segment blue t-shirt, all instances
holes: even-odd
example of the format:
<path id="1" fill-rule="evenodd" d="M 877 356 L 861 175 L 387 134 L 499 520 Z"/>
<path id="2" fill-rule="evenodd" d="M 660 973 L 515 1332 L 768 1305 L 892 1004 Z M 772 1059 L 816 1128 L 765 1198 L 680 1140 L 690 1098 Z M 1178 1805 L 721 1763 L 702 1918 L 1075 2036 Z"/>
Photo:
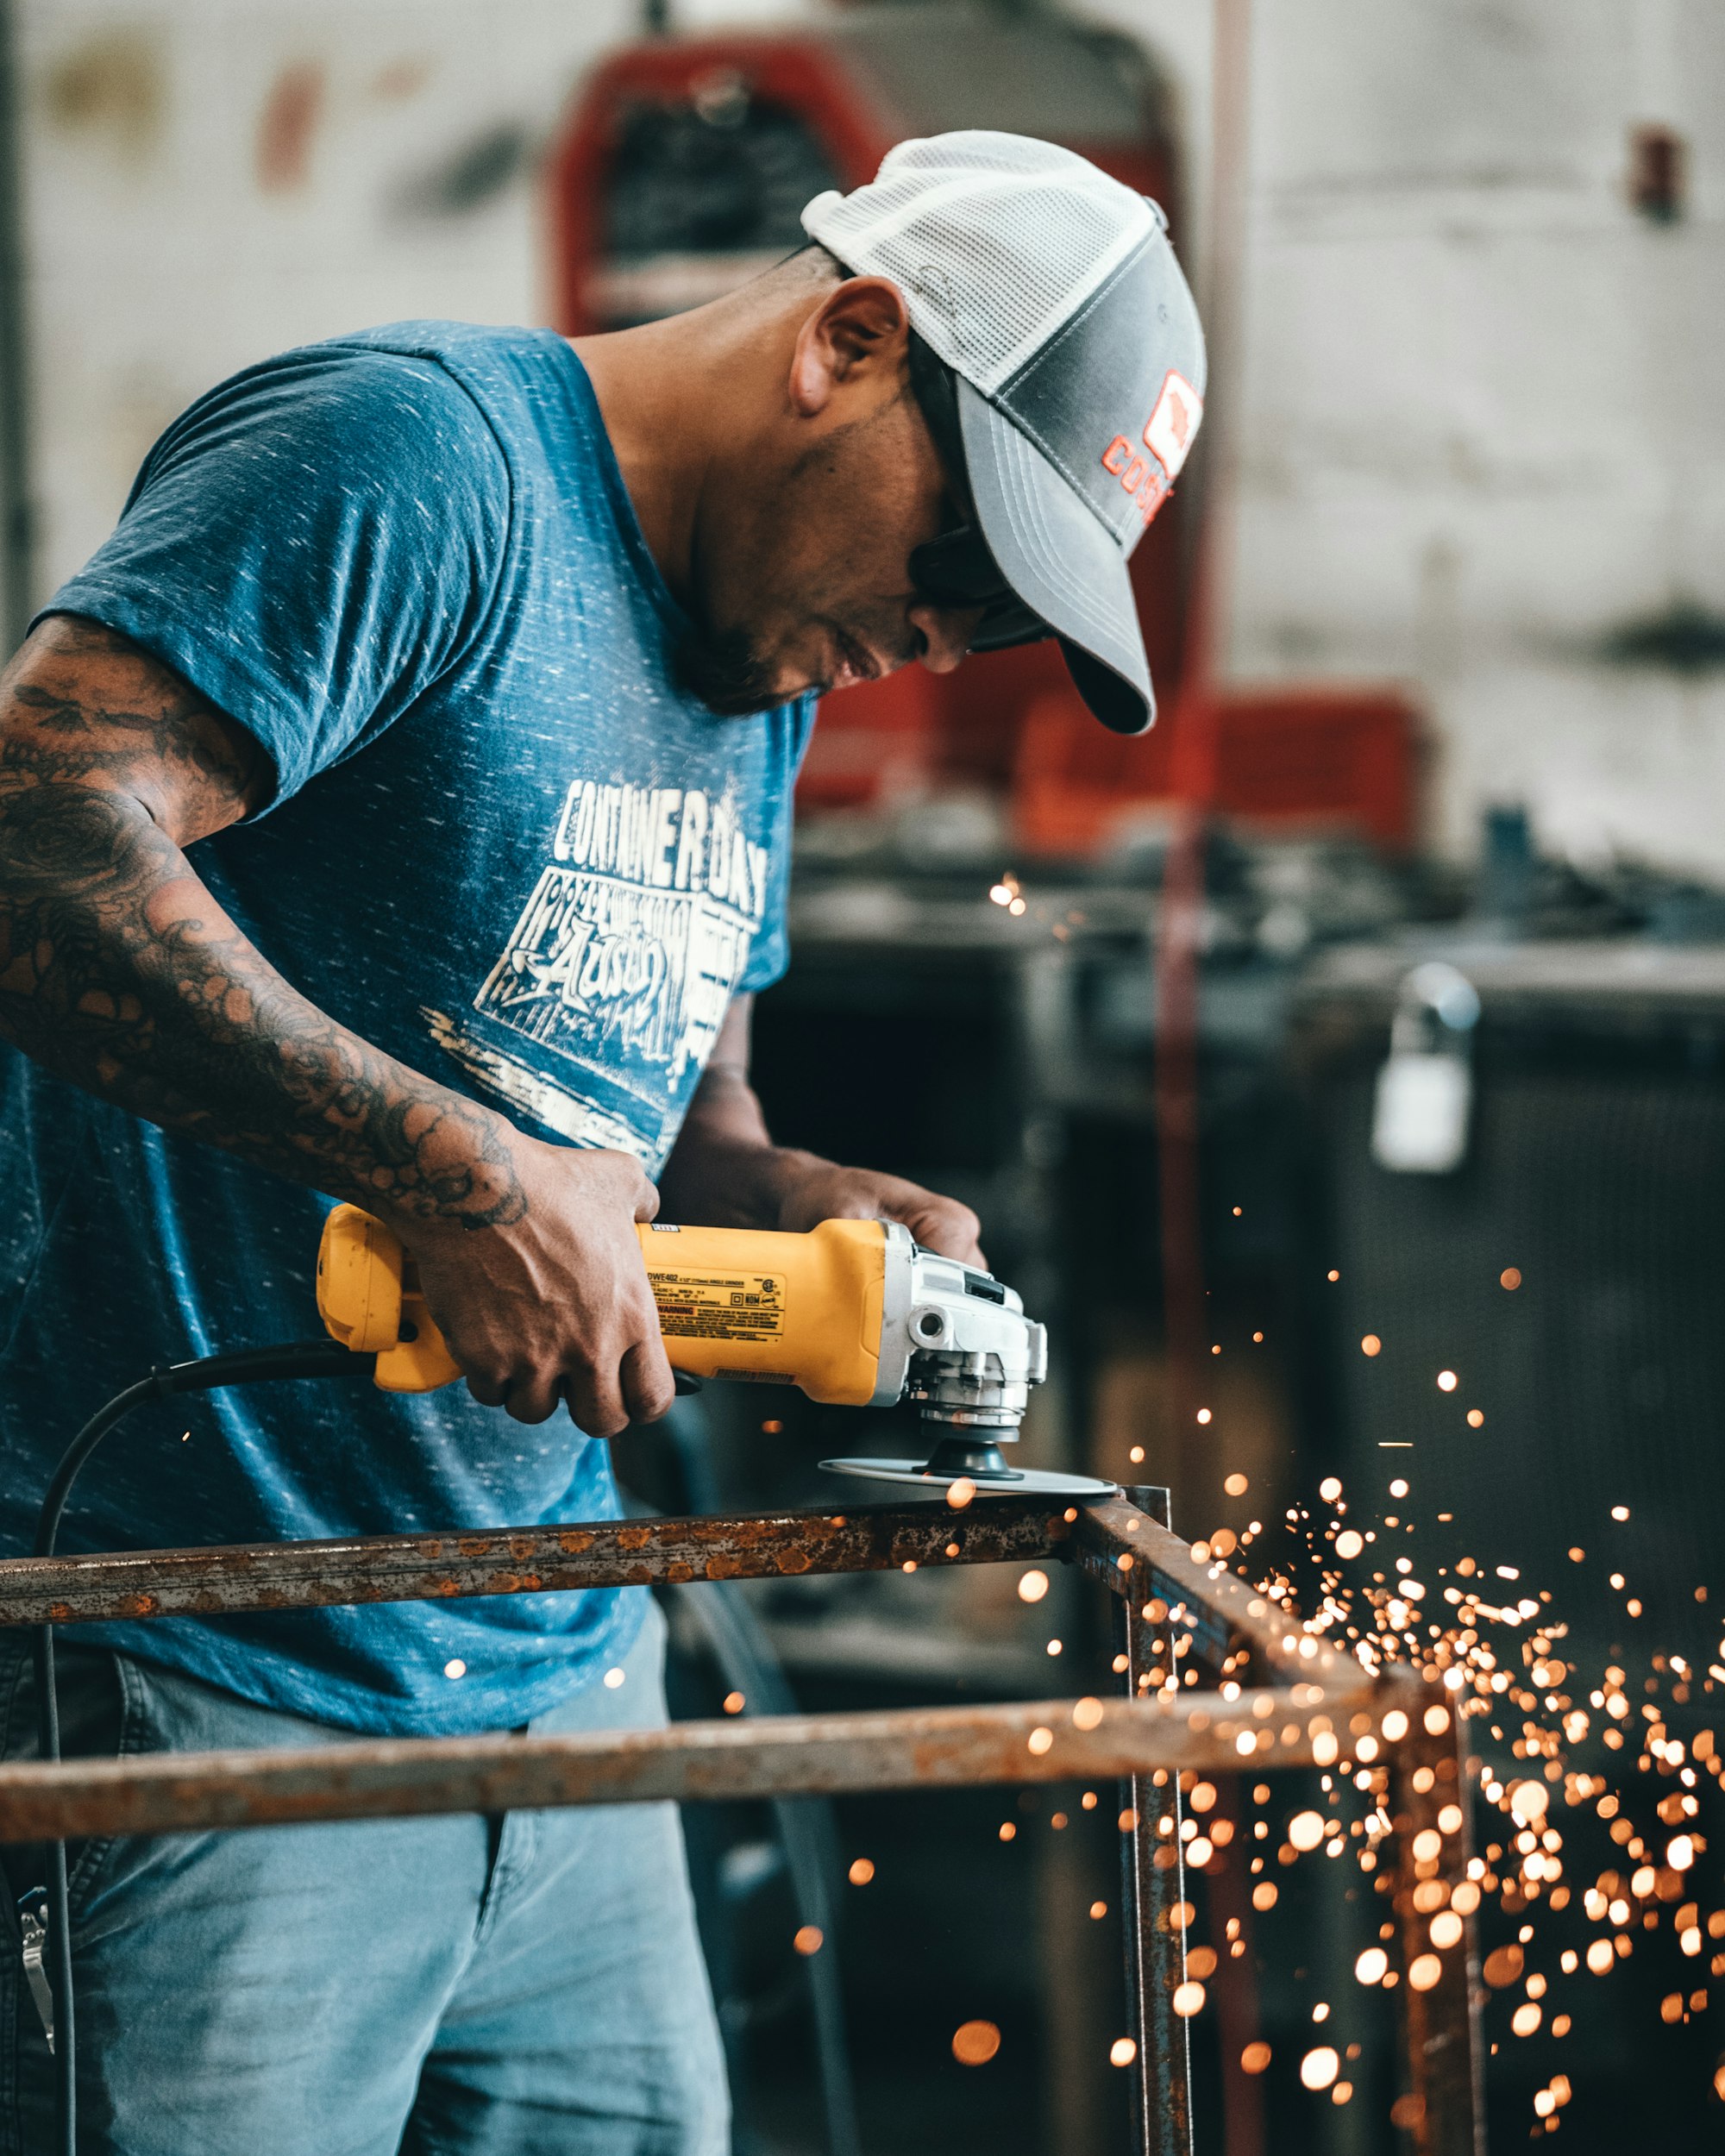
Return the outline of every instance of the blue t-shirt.
<path id="1" fill-rule="evenodd" d="M 94 617 L 158 655 L 265 744 L 279 777 L 268 812 L 195 846 L 190 857 L 216 896 L 279 972 L 336 1019 L 401 1061 L 496 1106 L 541 1139 L 628 1149 L 657 1175 L 732 997 L 781 973 L 791 790 L 813 712 L 810 699 L 747 720 L 718 718 L 677 686 L 672 660 L 685 622 L 645 547 L 584 368 L 556 335 L 426 323 L 400 324 L 292 353 L 235 377 L 191 407 L 151 451 L 114 536 L 47 610 Z M 312 1269 L 327 1200 L 93 1100 L 0 1047 L 0 1545 L 24 1552 L 53 1460 L 97 1403 L 160 1362 L 317 1334 Z M 561 1417 L 530 1427 L 474 1404 L 462 1385 L 411 1398 L 348 1383 L 249 1388 L 137 1412 L 85 1470 L 60 1539 L 64 1549 L 145 1548 L 616 1517 L 609 1454 Z M 640 1589 L 102 1626 L 84 1633 L 265 1702 L 361 1730 L 443 1733 L 522 1724 L 624 1653 L 641 1620 Z"/>

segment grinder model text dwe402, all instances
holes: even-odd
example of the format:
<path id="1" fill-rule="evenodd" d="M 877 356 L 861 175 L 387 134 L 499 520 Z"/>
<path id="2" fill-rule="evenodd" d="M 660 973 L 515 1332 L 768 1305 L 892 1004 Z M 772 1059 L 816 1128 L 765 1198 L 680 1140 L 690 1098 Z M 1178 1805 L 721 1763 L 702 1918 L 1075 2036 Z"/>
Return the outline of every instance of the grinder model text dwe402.
<path id="1" fill-rule="evenodd" d="M 988 1274 L 920 1248 L 898 1223 L 830 1219 L 806 1234 L 643 1224 L 637 1230 L 668 1358 L 676 1370 L 692 1376 L 792 1384 L 817 1402 L 881 1407 L 918 1401 L 933 1448 L 925 1461 L 879 1457 L 823 1461 L 831 1471 L 938 1488 L 966 1476 L 985 1489 L 1090 1495 L 1113 1487 L 1088 1478 L 1009 1467 L 1000 1448 L 1015 1442 L 1031 1389 L 1046 1376 L 1045 1330 L 1025 1315 L 1019 1294 Z M 390 1229 L 360 1208 L 341 1204 L 328 1216 L 317 1260 L 317 1301 L 327 1330 L 347 1348 L 376 1355 L 376 1382 L 388 1390 L 423 1392 L 455 1380 L 461 1372 L 425 1307 L 412 1259 Z"/>

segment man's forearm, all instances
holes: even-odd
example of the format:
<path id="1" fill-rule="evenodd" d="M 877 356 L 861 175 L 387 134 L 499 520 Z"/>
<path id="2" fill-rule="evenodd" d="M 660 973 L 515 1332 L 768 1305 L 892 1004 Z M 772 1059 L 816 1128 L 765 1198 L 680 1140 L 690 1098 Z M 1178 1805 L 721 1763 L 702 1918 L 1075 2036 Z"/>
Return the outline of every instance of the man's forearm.
<path id="1" fill-rule="evenodd" d="M 15 769 L 0 796 L 0 1034 L 53 1072 L 164 1127 L 188 1133 L 286 1177 L 396 1215 L 492 1225 L 516 1218 L 524 1204 L 501 1118 L 383 1054 L 327 1016 L 281 979 L 222 911 L 179 848 L 129 794 Z"/>
<path id="2" fill-rule="evenodd" d="M 890 1174 L 841 1166 L 811 1152 L 775 1145 L 748 1075 L 749 999 L 739 999 L 731 1011 L 660 1181 L 662 1217 L 674 1222 L 805 1232 L 830 1218 L 898 1221 L 925 1246 L 969 1263 L 982 1263 L 976 1218 L 967 1206 Z"/>
<path id="3" fill-rule="evenodd" d="M 730 1064 L 711 1064 L 703 1075 L 674 1149 L 659 1181 L 664 1219 L 689 1224 L 767 1229 L 781 1226 L 786 1197 L 794 1182 L 811 1169 L 830 1165 L 812 1154 L 774 1145 L 745 1070 Z"/>

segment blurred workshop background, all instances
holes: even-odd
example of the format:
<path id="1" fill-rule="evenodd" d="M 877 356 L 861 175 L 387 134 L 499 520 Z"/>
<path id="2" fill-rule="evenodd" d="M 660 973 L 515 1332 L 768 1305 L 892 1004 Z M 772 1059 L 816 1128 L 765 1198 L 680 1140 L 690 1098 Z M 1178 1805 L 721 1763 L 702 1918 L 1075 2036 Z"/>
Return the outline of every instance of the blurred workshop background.
<path id="1" fill-rule="evenodd" d="M 851 690 L 825 707 L 800 791 L 793 970 L 758 1012 L 759 1082 L 781 1139 L 915 1176 L 977 1206 L 992 1264 L 1050 1324 L 1056 1369 L 1026 1433 L 1039 1462 L 1168 1486 L 1183 1532 L 1273 1539 L 1330 1476 L 1379 1534 L 1416 1532 L 1422 1568 L 1503 1568 L 1551 1605 L 1577 1676 L 1703 1759 L 1725 1477 L 1725 15 L 1714 0 L 1095 0 L 1074 7 L 596 0 L 10 0 L 0 91 L 0 539 L 7 634 L 106 536 L 154 436 L 213 381 L 273 350 L 365 324 L 428 315 L 602 329 L 697 304 L 796 246 L 806 199 L 864 179 L 896 139 L 991 125 L 1066 141 L 1165 204 L 1211 329 L 1212 399 L 1199 451 L 1138 555 L 1137 580 L 1164 715 L 1143 743 L 1104 735 L 1041 648 Z M 741 2156 L 1095 2155 L 1125 2147 L 1113 1800 L 1057 1789 L 690 1814 L 691 1840 L 737 2088 Z M 1486 1945 L 1516 1947 L 1487 2007 L 1493 2145 L 1555 2134 L 1584 2152 L 1725 2146 L 1725 1943 L 1718 1858 L 1699 1833 L 1688 1877 L 1642 1825 L 1610 1978 L 1574 1971 L 1593 1857 L 1488 1902 Z M 1379 1915 L 1351 1864 L 1276 1867 L 1288 1783 L 1273 1801 L 1223 1789 L 1201 1896 L 1199 2147 L 1236 2156 L 1397 2150 L 1395 1997 L 1354 1973 Z M 1111 1684 L 1100 1616 L 1075 1583 L 974 1567 L 938 1577 L 825 1579 L 730 1596 L 673 1590 L 681 1711 L 1033 1696 Z M 822 1451 L 884 1450 L 795 1396 L 737 1388 L 618 1454 L 640 1501 L 674 1509 L 831 1501 Z M 1670 1758 L 1611 1757 L 1647 1819 L 1688 1817 Z M 1340 2063 L 1316 2089 L 1302 2084 L 1318 2022 Z"/>

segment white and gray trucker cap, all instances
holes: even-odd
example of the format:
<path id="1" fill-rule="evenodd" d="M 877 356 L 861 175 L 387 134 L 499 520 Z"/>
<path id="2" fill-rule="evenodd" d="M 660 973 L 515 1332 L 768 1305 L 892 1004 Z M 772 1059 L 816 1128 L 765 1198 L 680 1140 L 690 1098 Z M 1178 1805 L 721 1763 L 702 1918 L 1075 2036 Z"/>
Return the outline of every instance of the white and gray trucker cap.
<path id="1" fill-rule="evenodd" d="M 1076 686 L 1092 712 L 1118 733 L 1139 734 L 1154 722 L 1155 702 L 1126 562 L 1182 468 L 1201 417 L 1207 368 L 1202 327 L 1158 206 L 1074 153 L 1037 139 L 969 129 L 902 142 L 888 154 L 875 179 L 847 194 L 823 192 L 802 210 L 804 229 L 853 273 L 886 276 L 903 291 L 913 329 L 955 375 L 967 475 L 984 541 L 1014 594 L 1060 639 Z"/>

